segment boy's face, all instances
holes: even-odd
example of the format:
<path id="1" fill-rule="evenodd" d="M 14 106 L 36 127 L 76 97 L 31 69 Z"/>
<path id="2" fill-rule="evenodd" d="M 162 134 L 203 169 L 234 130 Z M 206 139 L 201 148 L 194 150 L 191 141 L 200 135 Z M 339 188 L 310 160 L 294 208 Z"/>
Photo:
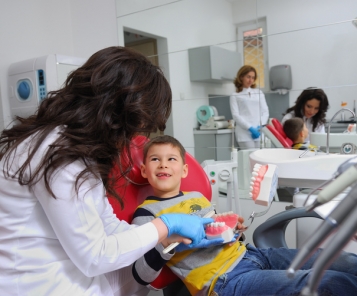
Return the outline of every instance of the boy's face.
<path id="1" fill-rule="evenodd" d="M 181 182 L 181 178 L 185 178 L 188 173 L 188 165 L 184 164 L 178 148 L 174 147 L 170 144 L 156 144 L 149 149 L 147 155 L 145 162 L 141 167 L 141 172 L 143 177 L 148 179 L 148 181 L 151 185 L 154 191 L 155 196 L 162 197 L 171 197 L 176 195 L 179 193 Z"/>
<path id="2" fill-rule="evenodd" d="M 304 125 L 302 132 L 304 140 L 307 139 L 307 138 L 309 134 L 308 128 L 307 128 L 305 124 Z"/>

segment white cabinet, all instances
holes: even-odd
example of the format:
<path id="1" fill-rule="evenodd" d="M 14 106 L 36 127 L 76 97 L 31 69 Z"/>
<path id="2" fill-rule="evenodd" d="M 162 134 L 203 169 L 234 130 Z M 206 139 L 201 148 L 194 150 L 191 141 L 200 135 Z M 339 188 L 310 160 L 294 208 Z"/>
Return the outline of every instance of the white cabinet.
<path id="1" fill-rule="evenodd" d="M 205 130 L 198 130 L 194 129 L 194 142 L 195 146 L 194 151 L 196 160 L 201 164 L 204 160 L 211 159 L 219 161 L 231 159 L 232 135 L 232 129 Z M 237 147 L 237 144 L 235 140 L 234 146 Z"/>
<path id="2" fill-rule="evenodd" d="M 188 50 L 189 58 L 190 80 L 194 82 L 200 82 L 221 83 L 225 81 L 228 82 L 228 81 L 233 83 L 233 81 L 239 69 L 242 65 L 240 53 L 232 51 L 216 46 L 204 46 L 206 47 L 192 48 Z"/>

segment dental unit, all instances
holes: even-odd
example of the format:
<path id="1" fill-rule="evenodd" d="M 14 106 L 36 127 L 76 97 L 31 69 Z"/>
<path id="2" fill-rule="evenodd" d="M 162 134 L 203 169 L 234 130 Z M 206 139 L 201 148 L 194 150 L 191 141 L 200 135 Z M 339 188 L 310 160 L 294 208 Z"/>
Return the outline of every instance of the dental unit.
<path id="1" fill-rule="evenodd" d="M 313 271 L 310 277 L 307 285 L 303 290 L 301 295 L 306 296 L 312 296 L 316 295 L 317 288 L 324 272 L 347 244 L 356 235 L 357 229 L 357 156 L 346 161 L 339 166 L 336 172 L 328 183 L 330 183 L 321 190 L 316 199 L 311 205 L 304 207 L 308 211 L 312 211 L 317 207 L 332 200 L 335 196 L 351 186 L 352 187 L 344 198 L 331 212 L 325 219 L 318 229 L 309 238 L 302 247 L 287 270 L 287 275 L 292 278 L 295 273 L 312 255 L 331 234 L 336 233 L 333 239 L 323 250 L 316 261 L 313 267 Z"/>
<path id="2" fill-rule="evenodd" d="M 263 205 L 269 207 L 264 211 L 257 213 L 253 211 L 247 220 L 247 221 L 251 220 L 249 225 L 244 227 L 243 231 L 247 230 L 252 223 L 255 217 L 261 216 L 267 213 L 269 209 L 274 197 L 276 194 L 278 179 L 276 171 L 277 167 L 271 164 L 263 165 L 256 164 L 253 169 L 249 196 L 253 199 L 255 204 Z M 236 228 L 238 216 L 231 211 L 225 213 L 219 214 L 215 217 L 215 221 L 207 226 L 206 233 L 208 239 L 223 238 L 225 243 L 231 241 L 236 233 L 242 232 L 242 230 L 237 230 Z"/>
<path id="3" fill-rule="evenodd" d="M 355 120 L 357 115 L 351 110 L 347 108 L 342 108 L 335 113 L 331 119 L 327 126 L 327 133 L 318 133 L 312 132 L 310 135 L 310 141 L 315 145 L 321 147 L 325 147 L 327 156 L 331 152 L 345 154 L 357 154 L 357 134 L 356 130 L 355 125 L 349 125 L 346 131 L 342 133 L 331 133 L 331 124 L 338 114 L 343 114 L 344 110 L 352 114 L 351 118 Z"/>

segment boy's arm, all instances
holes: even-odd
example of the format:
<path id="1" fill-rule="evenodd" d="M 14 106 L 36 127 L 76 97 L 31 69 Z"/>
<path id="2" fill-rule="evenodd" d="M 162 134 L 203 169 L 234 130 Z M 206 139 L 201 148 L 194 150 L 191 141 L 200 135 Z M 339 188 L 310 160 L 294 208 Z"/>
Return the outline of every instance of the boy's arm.
<path id="1" fill-rule="evenodd" d="M 162 268 L 171 258 L 174 254 L 174 252 L 170 252 L 166 254 L 163 254 L 164 245 L 158 244 L 156 247 L 147 252 L 147 253 L 136 261 L 133 265 L 132 272 L 135 279 L 138 283 L 145 286 L 149 284 L 157 278 L 160 273 Z M 134 214 L 133 224 L 140 225 L 147 223 L 151 221 L 155 218 L 150 212 L 142 208 Z M 137 214 L 140 213 L 140 215 Z"/>

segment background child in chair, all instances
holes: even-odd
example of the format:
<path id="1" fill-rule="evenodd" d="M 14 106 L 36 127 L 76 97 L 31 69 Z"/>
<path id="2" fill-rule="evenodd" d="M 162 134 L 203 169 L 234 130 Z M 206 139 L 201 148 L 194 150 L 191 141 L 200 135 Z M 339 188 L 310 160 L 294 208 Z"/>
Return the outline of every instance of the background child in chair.
<path id="1" fill-rule="evenodd" d="M 213 241 L 203 240 L 196 249 L 190 249 L 183 243 L 179 244 L 173 251 L 163 255 L 163 249 L 169 244 L 164 241 L 135 262 L 132 270 L 134 278 L 142 285 L 148 285 L 155 279 L 165 264 L 184 282 L 191 295 L 297 295 L 305 286 L 313 264 L 319 253 L 318 250 L 291 279 L 286 276 L 286 270 L 297 253 L 297 250 L 281 248 L 258 249 L 249 244 L 245 244 L 239 240 L 229 243 L 223 244 L 223 240 L 217 239 Z M 139 206 L 134 214 L 133 224 L 143 224 L 164 213 L 177 212 L 202 216 L 214 209 L 209 201 L 199 192 L 180 192 L 181 178 L 185 178 L 188 174 L 188 166 L 185 162 L 185 149 L 177 140 L 169 136 L 159 136 L 147 143 L 144 148 L 144 162 L 141 167 L 142 176 L 146 177 L 153 188 L 154 196 L 149 196 L 143 204 Z M 357 289 L 357 256 L 349 253 L 344 253 L 329 267 L 318 289 L 319 295 L 353 295 Z M 243 218 L 238 217 L 237 229 L 243 227 Z M 331 284 L 332 280 L 339 285 Z"/>
<path id="2" fill-rule="evenodd" d="M 294 149 L 301 150 L 312 149 L 310 150 L 316 149 L 317 151 L 318 147 L 317 146 L 309 144 L 309 142 L 305 142 L 309 135 L 309 132 L 302 118 L 297 117 L 286 120 L 283 126 L 283 129 L 287 137 L 292 140 L 293 143 L 292 148 Z"/>

